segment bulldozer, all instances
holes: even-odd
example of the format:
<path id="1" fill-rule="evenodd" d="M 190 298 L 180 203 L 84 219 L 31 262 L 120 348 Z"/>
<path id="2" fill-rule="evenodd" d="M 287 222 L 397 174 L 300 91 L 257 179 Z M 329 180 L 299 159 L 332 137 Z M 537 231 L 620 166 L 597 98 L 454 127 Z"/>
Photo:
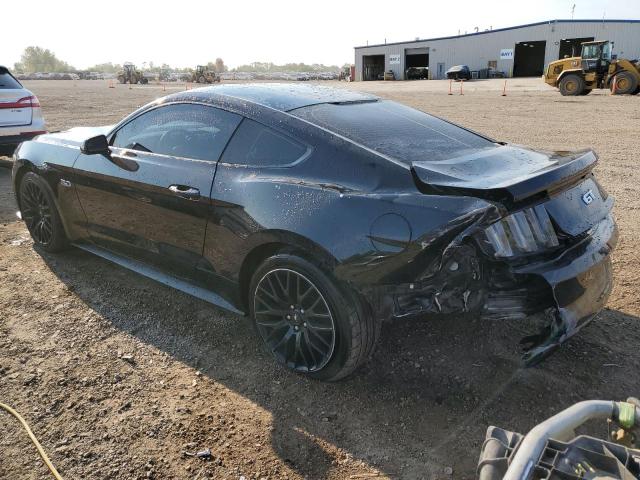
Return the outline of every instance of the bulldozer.
<path id="1" fill-rule="evenodd" d="M 123 70 L 119 71 L 117 77 L 119 83 L 124 84 L 128 83 L 131 84 L 148 84 L 148 79 L 144 77 L 143 73 L 137 69 L 135 65 L 131 63 L 125 63 L 123 66 Z"/>
<path id="2" fill-rule="evenodd" d="M 209 70 L 207 66 L 202 65 L 198 65 L 193 73 L 192 73 L 190 81 L 194 83 L 209 83 L 220 82 L 220 77 L 215 71 Z"/>
<path id="3" fill-rule="evenodd" d="M 559 89 L 560 93 L 564 96 L 588 95 L 594 89 L 604 89 L 609 88 L 613 94 L 638 94 L 640 90 L 640 66 L 637 60 L 619 59 L 612 55 L 613 42 L 607 41 L 593 41 L 582 43 L 581 57 L 569 57 L 549 63 L 543 75 L 543 80 L 548 84 Z"/>

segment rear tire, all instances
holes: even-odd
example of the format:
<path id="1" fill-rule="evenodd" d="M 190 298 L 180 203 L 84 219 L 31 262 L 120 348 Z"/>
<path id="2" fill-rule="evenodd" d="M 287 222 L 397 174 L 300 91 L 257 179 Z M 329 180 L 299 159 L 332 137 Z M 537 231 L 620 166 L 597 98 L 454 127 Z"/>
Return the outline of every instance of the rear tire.
<path id="1" fill-rule="evenodd" d="M 634 75 L 627 71 L 623 71 L 616 74 L 611 82 L 610 89 L 613 94 L 614 90 L 614 83 L 615 85 L 615 94 L 625 95 L 626 94 L 633 94 L 638 88 L 638 82 Z"/>
<path id="2" fill-rule="evenodd" d="M 589 95 L 592 91 L 592 89 L 585 88 L 585 90 L 584 88 L 580 95 L 583 96 Z"/>
<path id="3" fill-rule="evenodd" d="M 265 260 L 253 275 L 249 289 L 249 307 L 254 326 L 265 346 L 275 359 L 290 370 L 318 380 L 335 381 L 348 376 L 364 363 L 373 352 L 380 329 L 380 322 L 375 319 L 368 304 L 354 291 L 346 286 L 342 286 L 330 275 L 311 262 L 294 254 L 280 253 Z"/>
<path id="4" fill-rule="evenodd" d="M 562 78 L 559 84 L 559 88 L 560 92 L 563 96 L 576 96 L 580 95 L 585 88 L 585 84 L 584 80 L 581 76 L 574 74 L 569 74 Z"/>
<path id="5" fill-rule="evenodd" d="M 44 250 L 52 253 L 61 251 L 68 247 L 68 240 L 52 195 L 45 182 L 41 177 L 32 172 L 27 172 L 21 180 L 19 188 L 20 205 L 22 217 L 36 245 Z"/>

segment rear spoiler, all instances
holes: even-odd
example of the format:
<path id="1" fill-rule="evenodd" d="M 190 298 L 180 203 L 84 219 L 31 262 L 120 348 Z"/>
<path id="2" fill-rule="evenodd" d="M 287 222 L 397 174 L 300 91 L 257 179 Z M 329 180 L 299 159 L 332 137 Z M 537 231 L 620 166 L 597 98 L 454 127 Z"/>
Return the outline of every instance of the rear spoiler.
<path id="1" fill-rule="evenodd" d="M 555 191 L 564 189 L 590 174 L 599 159 L 593 150 L 586 150 L 575 152 L 559 152 L 553 153 L 537 151 L 511 146 L 500 146 L 491 150 L 478 152 L 449 161 L 437 162 L 413 162 L 411 168 L 413 178 L 419 190 L 427 194 L 469 196 L 510 203 L 517 203 L 534 196 L 551 194 Z"/>

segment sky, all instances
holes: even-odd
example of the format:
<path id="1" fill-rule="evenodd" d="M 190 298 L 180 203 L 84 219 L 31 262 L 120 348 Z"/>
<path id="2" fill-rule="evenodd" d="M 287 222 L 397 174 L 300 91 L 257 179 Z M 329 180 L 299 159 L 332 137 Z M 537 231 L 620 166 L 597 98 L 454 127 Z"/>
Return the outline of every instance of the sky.
<path id="1" fill-rule="evenodd" d="M 16 20 L 3 22 L 0 46 L 0 65 L 14 66 L 27 46 L 39 46 L 52 50 L 58 58 L 80 69 L 104 62 L 122 63 L 128 61 L 141 65 L 145 62 L 167 63 L 175 67 L 192 67 L 221 57 L 230 68 L 255 61 L 268 61 L 279 64 L 291 62 L 318 63 L 340 65 L 353 62 L 354 46 L 452 35 L 491 28 L 498 28 L 553 19 L 569 19 L 575 3 L 574 19 L 640 19 L 640 0 L 393 0 L 319 0 L 315 1 L 267 0 L 262 1 L 230 0 L 147 1 L 141 0 L 3 0 L 0 4 L 0 18 Z"/>

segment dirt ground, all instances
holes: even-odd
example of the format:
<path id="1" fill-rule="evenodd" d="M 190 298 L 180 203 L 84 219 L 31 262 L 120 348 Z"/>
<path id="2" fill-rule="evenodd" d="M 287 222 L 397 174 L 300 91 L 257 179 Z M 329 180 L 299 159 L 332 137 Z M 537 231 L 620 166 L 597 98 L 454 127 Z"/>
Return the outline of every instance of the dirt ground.
<path id="1" fill-rule="evenodd" d="M 366 367 L 347 380 L 336 384 L 317 383 L 283 371 L 263 352 L 246 319 L 234 316 L 75 249 L 55 256 L 34 250 L 24 225 L 16 220 L 9 171 L 0 167 L 0 401 L 12 405 L 23 414 L 65 478 L 118 479 L 152 478 L 197 479 L 357 479 L 380 478 L 424 479 L 472 478 L 485 430 L 491 424 L 523 432 L 555 412 L 583 398 L 623 399 L 639 392 L 640 348 L 638 281 L 640 276 L 639 151 L 640 97 L 615 97 L 599 91 L 586 97 L 564 98 L 535 79 L 508 80 L 506 96 L 502 96 L 503 81 L 466 82 L 462 96 L 456 83 L 452 96 L 445 81 L 338 83 L 332 85 L 372 92 L 447 118 L 501 140 L 549 149 L 595 148 L 600 155 L 599 180 L 617 200 L 615 211 L 622 237 L 614 257 L 616 287 L 603 315 L 538 368 L 522 369 L 516 342 L 532 329 L 526 322 L 484 321 L 455 318 L 386 322 L 378 349 Z M 33 81 L 24 83 L 39 97 L 50 130 L 114 123 L 135 108 L 165 93 L 161 86 L 109 87 L 101 81 Z M 0 413 L 0 479 L 46 479 L 46 469 L 13 418 Z M 205 461 L 183 454 L 211 448 L 212 460 Z M 603 436 L 607 428 L 601 423 L 591 430 Z"/>

